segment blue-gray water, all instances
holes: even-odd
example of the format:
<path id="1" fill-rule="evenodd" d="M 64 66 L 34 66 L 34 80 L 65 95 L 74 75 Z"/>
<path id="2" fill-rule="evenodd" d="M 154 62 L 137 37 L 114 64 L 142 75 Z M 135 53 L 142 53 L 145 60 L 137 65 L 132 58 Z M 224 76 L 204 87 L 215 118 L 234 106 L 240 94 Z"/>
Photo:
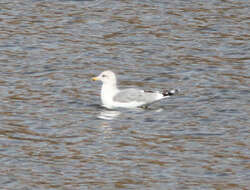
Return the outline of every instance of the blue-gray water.
<path id="1" fill-rule="evenodd" d="M 84 1 L 56 0 L 1 0 L 0 5 L 0 190 L 31 190 L 44 189 L 48 190 L 119 189 L 218 189 L 248 189 L 250 185 L 250 124 L 249 119 L 250 111 L 250 21 L 250 0 L 241 0 L 184 1 L 148 0 L 143 1 L 115 0 Z M 180 94 L 152 105 L 148 109 L 108 110 L 100 107 L 99 93 L 101 84 L 89 80 L 94 76 L 107 69 L 113 70 L 118 76 L 120 87 L 135 87 L 147 90 L 179 88 Z"/>

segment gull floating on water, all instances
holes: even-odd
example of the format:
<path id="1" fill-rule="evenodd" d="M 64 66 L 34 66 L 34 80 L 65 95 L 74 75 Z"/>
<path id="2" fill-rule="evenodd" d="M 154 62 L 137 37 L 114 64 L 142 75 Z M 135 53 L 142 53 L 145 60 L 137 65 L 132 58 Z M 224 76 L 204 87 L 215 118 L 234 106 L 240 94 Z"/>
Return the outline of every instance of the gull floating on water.
<path id="1" fill-rule="evenodd" d="M 110 109 L 115 108 L 131 108 L 142 107 L 150 104 L 173 95 L 178 91 L 176 90 L 169 90 L 171 91 L 164 90 L 163 92 L 155 91 L 157 92 L 147 91 L 131 88 L 121 90 L 117 88 L 117 84 L 116 75 L 111 71 L 104 71 L 98 76 L 91 79 L 95 81 L 98 80 L 102 81 L 101 95 L 101 99 L 103 106 Z"/>

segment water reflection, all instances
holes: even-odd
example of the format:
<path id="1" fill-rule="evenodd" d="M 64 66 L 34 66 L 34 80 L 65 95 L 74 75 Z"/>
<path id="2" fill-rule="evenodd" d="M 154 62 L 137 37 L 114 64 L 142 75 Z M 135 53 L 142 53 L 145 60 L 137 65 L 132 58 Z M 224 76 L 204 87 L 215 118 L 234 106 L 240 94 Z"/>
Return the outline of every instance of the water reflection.
<path id="1" fill-rule="evenodd" d="M 110 110 L 105 110 L 101 111 L 98 117 L 100 119 L 109 120 L 113 120 L 118 117 L 121 113 L 120 111 Z"/>

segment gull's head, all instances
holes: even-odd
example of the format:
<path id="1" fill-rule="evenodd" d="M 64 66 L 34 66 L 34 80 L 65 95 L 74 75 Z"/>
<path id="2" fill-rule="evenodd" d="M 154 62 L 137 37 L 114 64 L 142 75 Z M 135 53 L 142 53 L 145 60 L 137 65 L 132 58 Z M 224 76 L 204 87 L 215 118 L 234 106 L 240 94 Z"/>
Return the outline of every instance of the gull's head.
<path id="1" fill-rule="evenodd" d="M 91 79 L 95 81 L 99 80 L 103 82 L 103 84 L 116 84 L 116 78 L 115 74 L 111 71 L 107 70 L 109 71 L 106 71 L 102 72 L 99 76 L 95 77 L 94 77 Z"/>

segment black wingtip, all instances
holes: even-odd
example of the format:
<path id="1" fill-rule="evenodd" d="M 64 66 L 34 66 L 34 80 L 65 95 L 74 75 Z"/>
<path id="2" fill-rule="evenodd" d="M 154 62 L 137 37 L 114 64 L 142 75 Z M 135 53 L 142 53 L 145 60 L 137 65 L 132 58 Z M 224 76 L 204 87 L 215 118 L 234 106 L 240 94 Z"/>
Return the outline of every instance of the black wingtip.
<path id="1" fill-rule="evenodd" d="M 172 89 L 174 90 L 163 90 L 162 94 L 164 95 L 162 96 L 170 96 L 174 95 L 179 91 L 176 89 Z"/>

